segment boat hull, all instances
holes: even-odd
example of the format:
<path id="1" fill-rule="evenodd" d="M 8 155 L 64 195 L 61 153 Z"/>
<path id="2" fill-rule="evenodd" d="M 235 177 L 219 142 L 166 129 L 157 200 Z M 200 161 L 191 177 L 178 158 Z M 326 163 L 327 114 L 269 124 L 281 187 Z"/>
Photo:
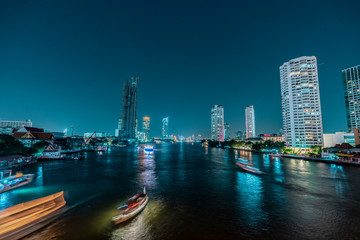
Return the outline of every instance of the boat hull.
<path id="1" fill-rule="evenodd" d="M 16 205 L 5 209 L 0 211 L 0 240 L 11 239 L 18 239 L 22 238 L 43 227 L 47 225 L 52 221 L 55 220 L 58 215 L 65 211 L 64 207 L 66 203 L 63 196 L 63 191 L 55 194 L 45 197 L 27 202 Z"/>
<path id="2" fill-rule="evenodd" d="M 24 175 L 27 179 L 27 181 L 25 182 L 20 183 L 17 185 L 12 187 L 3 183 L 4 187 L 0 190 L 0 194 L 6 192 L 20 187 L 28 184 L 32 182 L 34 178 L 34 174 L 26 174 L 28 175 Z"/>
<path id="3" fill-rule="evenodd" d="M 115 225 L 126 221 L 131 219 L 138 215 L 146 206 L 148 202 L 148 197 L 146 194 L 146 198 L 143 204 L 137 208 L 137 209 L 130 213 L 126 215 L 123 215 L 123 217 L 120 215 L 113 217 L 113 222 Z"/>

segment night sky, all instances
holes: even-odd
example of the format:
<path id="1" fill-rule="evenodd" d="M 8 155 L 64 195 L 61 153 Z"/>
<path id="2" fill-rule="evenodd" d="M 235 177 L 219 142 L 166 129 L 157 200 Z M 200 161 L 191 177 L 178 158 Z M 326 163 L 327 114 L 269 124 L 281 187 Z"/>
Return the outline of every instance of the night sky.
<path id="1" fill-rule="evenodd" d="M 245 107 L 252 104 L 255 108 L 257 134 L 278 132 L 282 125 L 279 71 L 279 66 L 284 62 L 300 56 L 317 56 L 318 64 L 324 133 L 346 130 L 346 119 L 341 70 L 360 64 L 360 1 L 294 1 L 153 1 L 18 1 L 2 0 L 0 6 L 0 118 L 4 120 L 20 120 L 31 119 L 35 127 L 42 127 L 48 130 L 61 131 L 73 124 L 75 133 L 81 134 L 85 131 L 103 131 L 114 134 L 118 118 L 121 114 L 122 84 L 131 76 L 139 76 L 138 109 L 139 121 L 145 115 L 151 117 L 151 136 L 161 136 L 161 118 L 169 116 L 170 133 L 187 135 L 201 133 L 208 138 L 210 134 L 210 109 L 215 104 L 222 104 L 225 110 L 225 122 L 230 123 L 232 132 L 245 129 Z"/>

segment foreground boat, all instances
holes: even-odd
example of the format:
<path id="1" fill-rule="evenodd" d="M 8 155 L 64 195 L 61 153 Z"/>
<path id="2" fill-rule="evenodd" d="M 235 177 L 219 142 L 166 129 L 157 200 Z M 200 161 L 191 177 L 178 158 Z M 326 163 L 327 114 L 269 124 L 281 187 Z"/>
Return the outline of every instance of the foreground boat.
<path id="1" fill-rule="evenodd" d="M 16 175 L 5 178 L 0 180 L 0 193 L 1 193 L 17 188 L 32 182 L 34 178 L 34 174 L 27 174 L 23 175 L 22 173 L 17 173 Z"/>
<path id="2" fill-rule="evenodd" d="M 144 151 L 147 153 L 152 153 L 154 151 L 154 147 L 150 145 L 146 145 L 144 148 Z"/>
<path id="3" fill-rule="evenodd" d="M 48 224 L 52 221 L 63 211 L 66 203 L 63 196 L 63 192 L 59 192 L 48 196 L 20 204 L 4 209 L 0 211 L 0 240 L 11 239 L 18 239 L 22 238 L 31 233 L 43 227 Z"/>
<path id="4" fill-rule="evenodd" d="M 146 207 L 148 200 L 148 195 L 147 195 L 145 187 L 144 188 L 143 192 L 137 194 L 131 198 L 127 200 L 124 204 L 119 207 L 119 214 L 116 216 L 111 219 L 113 220 L 114 224 L 118 224 L 126 221 L 134 217 L 138 214 Z"/>
<path id="5" fill-rule="evenodd" d="M 241 170 L 254 174 L 261 175 L 265 173 L 256 168 L 251 164 L 239 163 L 238 161 L 236 164 Z"/>

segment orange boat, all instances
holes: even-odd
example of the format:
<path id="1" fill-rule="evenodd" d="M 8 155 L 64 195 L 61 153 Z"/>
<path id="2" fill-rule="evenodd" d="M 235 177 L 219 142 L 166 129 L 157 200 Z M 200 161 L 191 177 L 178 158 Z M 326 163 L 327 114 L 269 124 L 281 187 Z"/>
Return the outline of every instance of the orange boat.
<path id="1" fill-rule="evenodd" d="M 11 239 L 18 239 L 22 238 L 31 233 L 43 227 L 48 224 L 56 218 L 62 211 L 66 203 L 63 196 L 63 192 L 59 192 L 45 197 L 23 203 L 1 210 L 0 211 L 0 240 Z"/>

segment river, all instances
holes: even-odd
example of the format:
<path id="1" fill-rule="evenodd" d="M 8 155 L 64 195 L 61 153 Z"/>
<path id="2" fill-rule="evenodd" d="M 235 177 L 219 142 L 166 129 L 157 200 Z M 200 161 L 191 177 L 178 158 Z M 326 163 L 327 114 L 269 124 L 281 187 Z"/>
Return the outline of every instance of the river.
<path id="1" fill-rule="evenodd" d="M 340 166 L 294 159 L 270 159 L 264 154 L 254 154 L 250 152 L 203 147 L 198 144 L 184 143 L 164 143 L 156 145 L 154 154 L 147 154 L 135 148 L 125 148 L 113 149 L 111 153 L 100 155 L 89 151 L 86 160 L 65 160 L 38 163 L 36 167 L 23 172 L 33 172 L 37 176 L 31 184 L 0 195 L 0 209 L 64 190 L 68 211 L 50 225 L 30 235 L 25 239 L 176 239 L 321 239 L 360 239 L 360 168 Z M 116 207 L 136 193 L 142 190 L 143 185 L 147 188 L 150 200 L 144 211 L 131 221 L 114 227 L 110 219 L 117 213 Z M 234 163 L 239 157 L 247 159 L 266 174 L 259 176 L 239 171 Z"/>

